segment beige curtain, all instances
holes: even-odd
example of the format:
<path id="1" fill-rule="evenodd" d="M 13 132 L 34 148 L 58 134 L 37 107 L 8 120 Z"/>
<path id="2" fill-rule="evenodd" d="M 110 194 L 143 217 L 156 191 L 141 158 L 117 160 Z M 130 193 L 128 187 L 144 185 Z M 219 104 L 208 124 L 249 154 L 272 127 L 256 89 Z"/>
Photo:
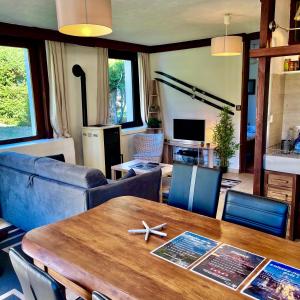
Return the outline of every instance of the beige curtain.
<path id="1" fill-rule="evenodd" d="M 49 85 L 50 103 L 50 119 L 54 134 L 54 137 L 70 137 L 69 122 L 69 117 L 68 113 L 69 107 L 67 101 L 66 81 L 65 68 L 65 64 L 66 60 L 65 55 L 65 44 L 60 42 L 46 41 L 47 60 L 48 70 Z"/>
<path id="2" fill-rule="evenodd" d="M 98 78 L 97 83 L 98 81 L 97 88 L 97 110 L 98 108 L 97 117 L 98 115 L 97 122 L 99 124 L 107 124 L 108 120 L 109 110 L 109 76 L 108 71 L 109 73 L 108 56 L 108 49 L 104 48 L 97 48 L 97 76 Z"/>
<path id="3" fill-rule="evenodd" d="M 147 53 L 138 53 L 139 78 L 140 89 L 141 105 L 142 110 L 144 110 L 143 119 L 143 121 L 147 122 L 148 120 L 148 111 L 149 107 L 151 104 L 151 85 L 152 83 L 151 78 L 150 59 L 150 55 Z"/>

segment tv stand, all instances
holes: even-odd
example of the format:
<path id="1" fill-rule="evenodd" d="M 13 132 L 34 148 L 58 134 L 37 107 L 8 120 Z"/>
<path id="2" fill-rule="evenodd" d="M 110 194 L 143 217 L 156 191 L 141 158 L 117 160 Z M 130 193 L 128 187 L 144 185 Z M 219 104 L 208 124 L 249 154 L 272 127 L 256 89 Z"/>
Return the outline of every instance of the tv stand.
<path id="1" fill-rule="evenodd" d="M 195 164 L 212 168 L 214 167 L 214 156 L 215 146 L 207 143 L 194 142 L 175 140 L 168 140 L 164 142 L 163 162 L 168 164 L 172 164 L 174 162 L 182 162 L 186 163 Z"/>

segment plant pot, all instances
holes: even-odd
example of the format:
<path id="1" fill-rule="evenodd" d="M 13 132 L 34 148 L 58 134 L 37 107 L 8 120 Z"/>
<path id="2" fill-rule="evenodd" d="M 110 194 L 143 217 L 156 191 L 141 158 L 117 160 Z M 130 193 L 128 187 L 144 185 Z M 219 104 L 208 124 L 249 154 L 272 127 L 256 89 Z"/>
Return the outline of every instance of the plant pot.
<path id="1" fill-rule="evenodd" d="M 220 166 L 219 168 L 223 175 L 224 174 L 228 172 L 228 167 L 226 166 L 227 167 L 223 166 Z"/>

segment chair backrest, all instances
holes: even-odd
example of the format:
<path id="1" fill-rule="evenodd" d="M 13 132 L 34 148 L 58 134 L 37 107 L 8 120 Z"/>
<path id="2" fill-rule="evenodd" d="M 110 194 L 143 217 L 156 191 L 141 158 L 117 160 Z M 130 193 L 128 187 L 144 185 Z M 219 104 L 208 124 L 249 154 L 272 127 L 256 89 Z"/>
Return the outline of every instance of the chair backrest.
<path id="1" fill-rule="evenodd" d="M 111 300 L 111 299 L 100 293 L 96 291 L 95 290 L 92 294 L 92 300 Z"/>
<path id="2" fill-rule="evenodd" d="M 288 206 L 287 204 L 266 198 L 240 192 L 229 190 L 226 195 L 224 211 L 222 219 L 226 221 L 241 225 L 267 233 L 281 237 L 285 237 L 286 233 Z"/>
<path id="3" fill-rule="evenodd" d="M 162 155 L 163 148 L 164 136 L 162 133 L 152 134 L 147 134 L 139 133 L 134 136 L 134 146 L 136 153 L 150 153 L 154 156 L 158 156 Z"/>
<path id="4" fill-rule="evenodd" d="M 173 169 L 171 185 L 168 201 L 168 204 L 174 206 L 211 217 L 216 217 L 217 210 L 220 190 L 221 186 L 222 175 L 219 170 L 182 164 L 174 164 Z"/>
<path id="5" fill-rule="evenodd" d="M 65 296 L 61 288 L 57 282 L 51 277 L 46 273 L 41 270 L 32 264 L 28 261 L 23 253 L 12 247 L 9 252 L 10 258 L 14 269 L 20 282 L 23 292 L 24 296 L 26 300 L 65 300 Z"/>

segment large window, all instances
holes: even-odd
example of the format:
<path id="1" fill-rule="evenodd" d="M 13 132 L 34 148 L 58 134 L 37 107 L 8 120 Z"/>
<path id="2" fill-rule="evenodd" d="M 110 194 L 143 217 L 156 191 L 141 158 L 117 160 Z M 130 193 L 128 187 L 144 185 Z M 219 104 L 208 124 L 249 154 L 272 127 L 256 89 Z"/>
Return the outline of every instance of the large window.
<path id="1" fill-rule="evenodd" d="M 133 53 L 114 51 L 109 51 L 109 82 L 110 94 L 109 117 L 109 122 L 115 124 L 121 124 L 123 128 L 142 126 L 140 107 L 139 87 L 138 70 L 137 55 Z"/>
<path id="2" fill-rule="evenodd" d="M 7 42 L 2 44 L 0 39 L 0 144 L 12 143 L 16 142 L 25 141 L 46 137 L 51 137 L 46 133 L 46 123 L 45 112 L 43 106 L 43 91 L 39 49 L 37 44 L 28 45 L 28 42 Z"/>
<path id="3" fill-rule="evenodd" d="M 23 48 L 0 46 L 0 140 L 6 140 L 34 136 L 36 135 L 36 127 L 34 105 L 29 60 L 28 50 Z"/>

